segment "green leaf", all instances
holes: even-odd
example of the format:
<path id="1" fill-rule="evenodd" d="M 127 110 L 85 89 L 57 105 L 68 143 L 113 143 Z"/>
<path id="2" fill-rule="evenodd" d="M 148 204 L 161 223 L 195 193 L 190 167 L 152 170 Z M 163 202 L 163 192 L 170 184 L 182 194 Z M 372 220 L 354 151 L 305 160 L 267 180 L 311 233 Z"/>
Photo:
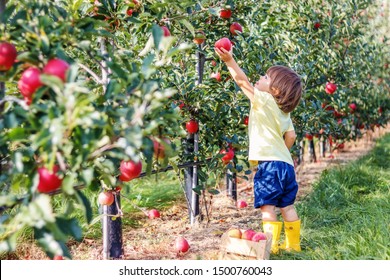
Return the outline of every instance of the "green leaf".
<path id="1" fill-rule="evenodd" d="M 83 209 L 85 218 L 86 218 L 88 224 L 91 222 L 93 217 L 93 213 L 91 205 L 89 200 L 81 191 L 77 191 L 76 194 L 75 194 L 79 202 Z"/>
<path id="2" fill-rule="evenodd" d="M 180 22 L 181 23 L 191 32 L 192 36 L 195 36 L 195 30 L 193 26 L 189 21 L 185 19 L 181 19 Z"/>
<path id="3" fill-rule="evenodd" d="M 158 48 L 158 46 L 159 46 L 164 33 L 162 29 L 159 25 L 155 24 L 154 24 L 152 28 L 152 34 L 155 47 Z"/>
<path id="4" fill-rule="evenodd" d="M 76 218 L 72 218 L 68 219 L 60 217 L 57 217 L 56 222 L 57 226 L 59 227 L 62 232 L 73 237 L 78 241 L 81 241 L 82 239 L 82 230 L 78 223 L 78 221 Z"/>

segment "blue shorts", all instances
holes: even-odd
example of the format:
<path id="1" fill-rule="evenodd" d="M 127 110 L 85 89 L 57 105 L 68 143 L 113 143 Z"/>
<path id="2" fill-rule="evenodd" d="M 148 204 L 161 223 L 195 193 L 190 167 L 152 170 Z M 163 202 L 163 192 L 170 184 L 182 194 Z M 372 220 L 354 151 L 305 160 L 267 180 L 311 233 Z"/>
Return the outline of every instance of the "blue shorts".
<path id="1" fill-rule="evenodd" d="M 254 178 L 254 207 L 258 208 L 264 205 L 274 205 L 277 207 L 282 208 L 293 204 L 295 200 L 298 189 L 298 185 L 296 181 L 295 171 L 293 166 L 283 161 L 259 161 L 258 168 Z"/>

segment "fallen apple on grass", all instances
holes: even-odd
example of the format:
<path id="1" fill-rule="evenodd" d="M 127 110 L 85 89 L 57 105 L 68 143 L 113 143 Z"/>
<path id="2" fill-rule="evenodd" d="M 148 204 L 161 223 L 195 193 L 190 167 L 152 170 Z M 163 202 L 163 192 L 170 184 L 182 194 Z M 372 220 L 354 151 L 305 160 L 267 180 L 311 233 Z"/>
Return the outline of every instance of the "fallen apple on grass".
<path id="1" fill-rule="evenodd" d="M 190 246 L 188 242 L 184 237 L 180 236 L 176 238 L 175 243 L 175 251 L 178 253 L 186 253 L 190 248 Z"/>
<path id="2" fill-rule="evenodd" d="M 152 209 L 148 211 L 148 217 L 151 219 L 160 218 L 160 214 L 158 210 L 154 209 Z"/>
<path id="3" fill-rule="evenodd" d="M 244 208 L 248 206 L 246 201 L 242 200 L 238 200 L 237 203 L 237 208 Z"/>

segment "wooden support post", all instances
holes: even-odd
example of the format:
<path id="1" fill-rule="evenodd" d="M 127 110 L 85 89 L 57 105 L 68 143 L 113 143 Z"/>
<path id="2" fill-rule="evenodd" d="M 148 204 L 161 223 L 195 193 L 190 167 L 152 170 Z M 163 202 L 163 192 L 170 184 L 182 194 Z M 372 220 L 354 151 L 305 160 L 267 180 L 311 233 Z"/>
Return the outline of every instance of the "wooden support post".
<path id="1" fill-rule="evenodd" d="M 122 230 L 122 222 L 120 214 L 120 195 L 116 193 L 114 203 L 109 206 L 103 206 L 103 259 L 118 259 L 122 257 L 124 253 L 123 249 Z"/>

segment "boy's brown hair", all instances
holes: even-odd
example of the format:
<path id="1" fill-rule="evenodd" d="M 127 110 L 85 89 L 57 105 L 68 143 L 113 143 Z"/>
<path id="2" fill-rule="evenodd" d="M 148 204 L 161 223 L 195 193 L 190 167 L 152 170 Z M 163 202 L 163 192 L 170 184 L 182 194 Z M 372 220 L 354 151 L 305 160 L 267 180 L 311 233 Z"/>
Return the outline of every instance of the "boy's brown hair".
<path id="1" fill-rule="evenodd" d="M 267 74 L 271 79 L 270 87 L 271 93 L 275 99 L 279 107 L 283 112 L 288 113 L 294 110 L 299 103 L 302 95 L 302 83 L 300 78 L 296 72 L 289 68 L 285 66 L 276 65 L 271 67 L 267 70 Z"/>

